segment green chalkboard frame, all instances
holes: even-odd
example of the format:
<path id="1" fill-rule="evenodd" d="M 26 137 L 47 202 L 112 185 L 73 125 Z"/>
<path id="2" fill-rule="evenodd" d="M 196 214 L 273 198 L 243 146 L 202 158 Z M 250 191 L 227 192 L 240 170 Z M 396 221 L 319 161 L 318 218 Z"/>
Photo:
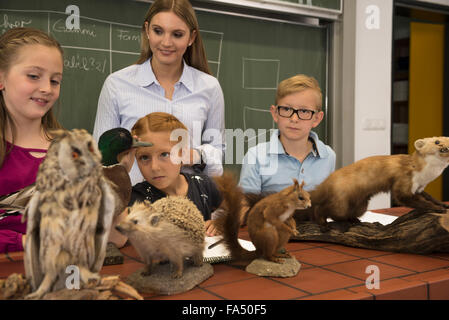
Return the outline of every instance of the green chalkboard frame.
<path id="1" fill-rule="evenodd" d="M 316 77 L 323 91 L 323 106 L 326 118 L 316 130 L 322 140 L 328 142 L 328 98 L 329 24 L 306 25 L 294 21 L 215 11 L 195 6 L 211 70 L 220 82 L 225 96 L 225 114 L 228 139 L 227 155 L 232 154 L 228 168 L 238 171 L 241 160 L 248 147 L 269 138 L 269 130 L 275 127 L 268 110 L 273 103 L 277 85 L 281 80 L 299 73 L 303 73 Z M 67 129 L 83 127 L 92 133 L 99 93 L 105 79 L 110 73 L 134 63 L 138 57 L 140 37 L 140 25 L 150 4 L 145 2 L 124 0 L 23 0 L 19 2 L 12 0 L 2 0 L 0 7 L 0 33 L 13 26 L 28 25 L 47 31 L 62 44 L 64 51 L 64 74 L 60 100 L 59 120 Z M 68 31 L 63 25 L 68 16 L 65 12 L 66 7 L 73 4 L 79 6 L 81 26 L 79 31 Z M 242 136 L 238 130 L 250 135 L 243 136 L 244 148 L 239 150 L 236 146 Z"/>

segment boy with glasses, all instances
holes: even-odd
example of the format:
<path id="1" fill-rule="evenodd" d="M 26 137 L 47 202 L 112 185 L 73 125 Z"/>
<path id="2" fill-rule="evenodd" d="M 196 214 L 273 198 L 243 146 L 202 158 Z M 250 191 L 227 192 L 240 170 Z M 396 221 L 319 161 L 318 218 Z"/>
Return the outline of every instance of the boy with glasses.
<path id="1" fill-rule="evenodd" d="M 324 116 L 322 109 L 322 94 L 318 83 L 315 78 L 304 75 L 296 75 L 281 82 L 278 87 L 276 97 L 276 104 L 270 107 L 270 111 L 274 120 L 278 126 L 278 130 L 274 130 L 269 142 L 261 143 L 249 149 L 243 160 L 239 184 L 245 193 L 267 193 L 278 192 L 294 183 L 292 178 L 296 178 L 300 182 L 305 181 L 304 190 L 312 190 L 324 180 L 335 168 L 335 152 L 321 141 L 316 133 L 311 130 L 319 125 Z"/>

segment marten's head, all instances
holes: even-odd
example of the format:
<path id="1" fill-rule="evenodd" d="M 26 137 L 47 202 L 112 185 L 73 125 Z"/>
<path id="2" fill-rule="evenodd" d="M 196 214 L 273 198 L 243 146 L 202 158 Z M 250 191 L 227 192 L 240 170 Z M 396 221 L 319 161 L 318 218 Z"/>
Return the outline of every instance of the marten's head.
<path id="1" fill-rule="evenodd" d="M 449 161 L 449 137 L 430 137 L 416 140 L 414 144 L 417 152 L 423 156 L 429 155 L 433 155 L 443 159 L 446 161 Z"/>

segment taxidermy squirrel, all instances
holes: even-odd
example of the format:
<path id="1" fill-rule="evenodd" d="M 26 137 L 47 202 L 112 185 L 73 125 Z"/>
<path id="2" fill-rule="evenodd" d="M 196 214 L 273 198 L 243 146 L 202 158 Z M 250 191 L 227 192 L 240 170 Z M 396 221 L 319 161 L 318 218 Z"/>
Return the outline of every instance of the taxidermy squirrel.
<path id="1" fill-rule="evenodd" d="M 412 155 L 402 154 L 394 155 L 374 156 L 363 159 L 335 171 L 314 190 L 310 192 L 313 205 L 310 211 L 313 211 L 312 218 L 322 226 L 326 226 L 326 219 L 330 218 L 336 221 L 346 221 L 357 222 L 359 217 L 366 212 L 369 199 L 378 193 L 391 191 L 392 197 L 396 203 L 416 209 L 429 210 L 436 212 L 445 212 L 449 206 L 433 198 L 423 191 L 426 185 L 438 177 L 449 164 L 449 137 L 432 137 L 416 140 L 414 144 L 416 150 Z"/>
<path id="2" fill-rule="evenodd" d="M 294 184 L 277 193 L 272 194 L 264 198 L 255 204 L 248 212 L 247 225 L 250 238 L 256 249 L 255 251 L 248 251 L 241 247 L 238 241 L 238 233 L 240 225 L 240 217 L 241 205 L 243 198 L 243 194 L 230 174 L 224 174 L 223 176 L 215 179 L 218 187 L 223 195 L 224 201 L 225 214 L 221 215 L 216 221 L 216 225 L 218 229 L 223 236 L 223 239 L 234 260 L 252 260 L 257 258 L 261 258 L 278 263 L 284 262 L 281 258 L 288 258 L 291 256 L 287 253 L 283 254 L 277 253 L 288 241 L 291 235 L 297 235 L 296 224 L 292 216 L 295 210 L 300 209 L 304 209 L 311 206 L 309 194 L 303 190 L 304 181 L 300 186 L 296 179 L 293 179 Z"/>

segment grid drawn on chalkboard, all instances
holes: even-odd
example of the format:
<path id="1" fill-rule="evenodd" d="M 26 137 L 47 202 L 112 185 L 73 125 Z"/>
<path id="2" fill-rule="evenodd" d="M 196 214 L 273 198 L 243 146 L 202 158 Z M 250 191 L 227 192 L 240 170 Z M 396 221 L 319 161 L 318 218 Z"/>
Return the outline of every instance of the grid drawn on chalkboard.
<path id="1" fill-rule="evenodd" d="M 109 25 L 109 48 L 99 48 L 69 45 L 62 43 L 61 46 L 65 49 L 85 50 L 90 51 L 109 52 L 109 73 L 113 73 L 113 53 L 118 54 L 132 55 L 136 56 L 140 55 L 140 34 L 141 26 L 116 22 L 93 18 L 80 15 L 79 18 Z M 4 12 L 2 16 L 3 20 L 0 20 L 0 33 L 4 33 L 7 29 L 19 26 L 25 26 L 31 23 L 31 21 L 26 21 L 14 20 L 10 22 L 9 18 L 6 12 L 19 13 L 23 14 L 30 13 L 37 13 L 46 14 L 47 25 L 45 31 L 51 35 L 52 31 L 51 14 L 60 15 L 67 17 L 68 16 L 65 12 L 50 10 L 32 10 L 10 9 L 0 9 L 0 13 Z M 138 42 L 137 50 L 133 51 L 116 50 L 112 48 L 113 40 L 113 27 L 119 27 L 117 26 L 134 29 L 139 32 L 139 37 L 133 37 L 132 39 Z M 218 79 L 221 59 L 221 53 L 224 33 L 206 30 L 200 30 L 201 33 L 206 40 L 205 42 L 206 50 L 208 46 L 207 41 L 208 38 L 218 37 L 218 52 L 212 59 L 208 59 L 209 64 L 215 65 L 214 74 Z M 56 35 L 54 30 L 53 34 L 58 41 L 60 40 Z"/>
<path id="2" fill-rule="evenodd" d="M 262 59 L 242 57 L 242 65 L 243 63 L 242 72 L 242 81 L 243 89 L 260 90 L 277 90 L 278 80 L 279 82 L 280 64 L 280 59 Z M 266 75 L 267 72 L 271 74 Z"/>

